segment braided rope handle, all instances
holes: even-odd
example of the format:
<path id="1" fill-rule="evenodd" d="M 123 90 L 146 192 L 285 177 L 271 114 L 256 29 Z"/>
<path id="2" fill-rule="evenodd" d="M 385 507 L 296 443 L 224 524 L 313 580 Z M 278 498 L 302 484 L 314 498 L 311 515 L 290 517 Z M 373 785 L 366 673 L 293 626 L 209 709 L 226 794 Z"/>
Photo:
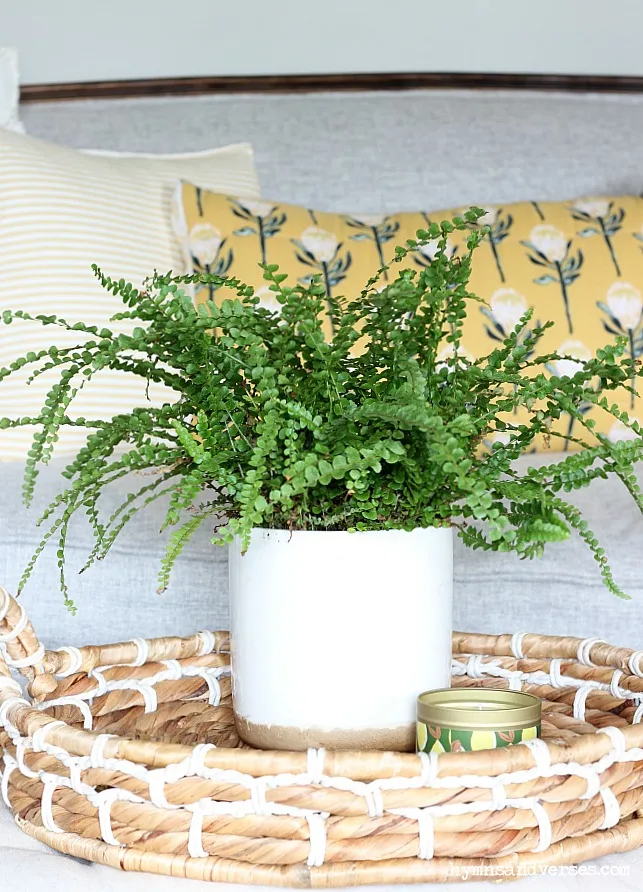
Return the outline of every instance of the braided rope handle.
<path id="1" fill-rule="evenodd" d="M 55 687 L 55 680 L 48 675 L 44 666 L 46 651 L 36 634 L 21 604 L 0 585 L 0 677 L 11 679 L 11 670 L 16 670 L 30 682 L 29 693 L 35 693 L 32 689 L 48 688 L 52 681 Z"/>

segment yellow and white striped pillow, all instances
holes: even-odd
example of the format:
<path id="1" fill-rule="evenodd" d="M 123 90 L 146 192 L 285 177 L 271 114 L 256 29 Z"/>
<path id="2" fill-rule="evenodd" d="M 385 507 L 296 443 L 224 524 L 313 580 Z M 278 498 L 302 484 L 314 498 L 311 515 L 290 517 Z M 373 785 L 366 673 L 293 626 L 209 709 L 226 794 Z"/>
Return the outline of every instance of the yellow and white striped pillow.
<path id="1" fill-rule="evenodd" d="M 110 327 L 109 316 L 123 309 L 122 302 L 102 290 L 92 275 L 91 264 L 96 262 L 106 274 L 140 285 L 154 270 L 183 272 L 186 264 L 171 221 L 172 194 L 179 178 L 188 178 L 215 191 L 257 197 L 258 185 L 251 146 L 240 144 L 193 154 L 162 156 L 85 153 L 3 130 L 0 134 L 0 310 L 21 309 L 33 314 L 57 314 L 68 320 Z M 105 372 L 98 374 L 76 400 L 70 415 L 91 418 L 107 417 L 146 403 L 144 384 L 123 374 Z M 73 345 L 83 338 L 53 326 L 16 321 L 9 326 L 0 325 L 0 368 L 8 366 L 17 356 L 56 344 Z M 38 413 L 55 378 L 47 373 L 25 387 L 31 368 L 0 381 L 0 416 L 31 417 Z M 22 459 L 26 455 L 33 431 L 20 428 L 0 431 L 0 460 Z M 73 453 L 85 440 L 83 430 L 67 429 L 62 432 L 56 453 Z M 156 402 L 163 400 L 163 388 L 150 388 L 150 398 Z M 127 331 L 126 323 L 119 323 L 119 330 Z"/>

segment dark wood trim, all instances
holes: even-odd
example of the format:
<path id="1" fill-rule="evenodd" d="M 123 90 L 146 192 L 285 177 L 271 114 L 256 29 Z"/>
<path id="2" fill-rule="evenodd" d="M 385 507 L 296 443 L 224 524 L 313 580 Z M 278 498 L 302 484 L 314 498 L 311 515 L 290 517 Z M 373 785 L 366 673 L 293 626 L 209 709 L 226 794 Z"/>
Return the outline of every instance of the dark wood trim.
<path id="1" fill-rule="evenodd" d="M 398 73 L 317 74 L 214 77 L 162 78 L 156 79 L 25 85 L 21 90 L 21 101 L 26 102 L 212 94 L 220 95 L 240 93 L 306 93 L 322 91 L 354 91 L 432 89 L 491 89 L 634 93 L 643 92 L 643 76 L 629 76 L 485 73 Z"/>

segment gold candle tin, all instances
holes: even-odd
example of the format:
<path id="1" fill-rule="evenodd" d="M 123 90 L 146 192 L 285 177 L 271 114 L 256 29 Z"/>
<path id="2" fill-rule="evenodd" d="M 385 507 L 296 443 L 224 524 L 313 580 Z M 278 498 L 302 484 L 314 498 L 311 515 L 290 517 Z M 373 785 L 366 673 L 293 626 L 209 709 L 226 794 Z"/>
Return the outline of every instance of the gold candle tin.
<path id="1" fill-rule="evenodd" d="M 540 737 L 542 704 L 539 698 L 524 692 L 471 687 L 426 691 L 418 696 L 417 707 L 417 752 L 453 752 L 474 751 L 501 747 Z"/>

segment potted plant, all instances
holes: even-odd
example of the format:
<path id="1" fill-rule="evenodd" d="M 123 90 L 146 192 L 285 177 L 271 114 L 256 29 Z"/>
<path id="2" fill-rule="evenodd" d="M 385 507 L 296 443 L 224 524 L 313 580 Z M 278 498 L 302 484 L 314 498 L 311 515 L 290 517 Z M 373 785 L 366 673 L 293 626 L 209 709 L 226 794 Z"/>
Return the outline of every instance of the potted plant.
<path id="1" fill-rule="evenodd" d="M 620 477 L 640 506 L 643 501 L 632 470 L 643 449 L 639 425 L 610 404 L 608 392 L 627 387 L 638 370 L 618 338 L 570 376 L 547 376 L 542 370 L 564 356 L 538 354 L 537 345 L 548 325 L 533 324 L 530 311 L 490 355 L 470 360 L 461 349 L 462 326 L 472 295 L 467 290 L 472 254 L 487 231 L 476 224 L 483 211 L 475 210 L 417 233 L 417 240 L 396 249 L 395 264 L 429 244 L 433 260 L 420 271 L 404 268 L 393 282 L 380 288 L 381 269 L 358 298 L 347 303 L 328 296 L 320 280 L 290 286 L 275 266 L 264 265 L 264 275 L 281 308 L 276 312 L 262 307 L 252 289 L 235 279 L 211 275 L 175 277 L 155 275 L 144 292 L 95 271 L 104 286 L 123 300 L 124 312 L 114 318 L 138 325 L 128 335 L 75 323 L 84 341 L 75 349 L 52 349 L 17 360 L 2 376 L 28 363 L 60 369 L 59 383 L 50 391 L 26 466 L 25 495 L 31 499 L 39 463 L 49 460 L 61 425 L 87 426 L 88 441 L 65 471 L 70 483 L 45 512 L 46 540 L 57 538 L 62 590 L 71 606 L 64 570 L 68 523 L 76 512 L 86 512 L 97 539 L 87 564 L 103 558 L 135 512 L 169 493 L 165 526 L 174 528 L 160 573 L 159 588 L 166 588 L 175 561 L 201 523 L 212 525 L 214 545 L 230 545 L 232 660 L 235 708 L 241 736 L 258 746 L 300 748 L 311 745 L 405 749 L 413 745 L 414 699 L 420 690 L 449 685 L 453 529 L 471 547 L 537 557 L 548 542 L 566 539 L 574 529 L 592 550 L 608 589 L 622 596 L 594 534 L 563 494 L 612 473 Z M 149 405 L 105 421 L 70 420 L 66 412 L 79 386 L 105 367 L 169 385 L 177 399 L 159 408 Z M 543 433 L 582 447 L 560 463 L 519 474 L 512 464 Z M 108 519 L 101 518 L 96 501 L 115 477 L 149 469 L 138 490 Z M 630 441 L 592 440 L 594 422 L 584 412 L 588 403 L 604 408 L 635 434 Z M 232 289 L 236 296 L 197 307 L 183 288 L 196 283 Z M 469 230 L 466 253 L 452 257 L 446 242 L 452 229 Z M 576 437 L 551 432 L 551 423 L 566 412 L 576 419 Z M 321 329 L 325 311 L 331 313 L 334 337 L 327 343 Z M 512 410 L 527 406 L 530 420 L 518 424 Z M 52 315 L 34 320 L 45 325 L 69 325 Z M 2 428 L 31 422 L 35 419 L 2 420 Z M 4 312 L 5 324 L 29 314 Z M 490 450 L 482 447 L 500 431 L 503 435 Z"/>

